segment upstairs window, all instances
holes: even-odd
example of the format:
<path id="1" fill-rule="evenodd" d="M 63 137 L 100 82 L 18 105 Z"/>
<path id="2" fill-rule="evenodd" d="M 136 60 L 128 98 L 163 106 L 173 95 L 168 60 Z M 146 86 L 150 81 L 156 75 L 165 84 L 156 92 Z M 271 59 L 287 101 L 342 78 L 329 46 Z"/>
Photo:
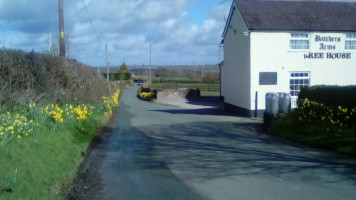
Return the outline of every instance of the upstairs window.
<path id="1" fill-rule="evenodd" d="M 290 44 L 289 48 L 292 50 L 309 50 L 309 34 L 307 33 L 291 33 Z"/>
<path id="2" fill-rule="evenodd" d="M 346 34 L 345 45 L 345 50 L 356 50 L 356 34 Z"/>

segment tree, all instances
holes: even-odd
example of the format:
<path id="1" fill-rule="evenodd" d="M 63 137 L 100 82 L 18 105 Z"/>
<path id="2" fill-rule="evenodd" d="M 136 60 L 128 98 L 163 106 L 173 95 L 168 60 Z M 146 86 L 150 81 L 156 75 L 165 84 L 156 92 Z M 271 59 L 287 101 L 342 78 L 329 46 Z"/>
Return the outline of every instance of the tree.
<path id="1" fill-rule="evenodd" d="M 119 73 L 127 73 L 128 72 L 128 68 L 126 64 L 124 63 L 120 66 L 119 71 Z"/>
<path id="2" fill-rule="evenodd" d="M 119 80 L 127 80 L 131 79 L 131 74 L 128 69 L 127 65 L 124 62 L 120 67 L 118 72 Z"/>

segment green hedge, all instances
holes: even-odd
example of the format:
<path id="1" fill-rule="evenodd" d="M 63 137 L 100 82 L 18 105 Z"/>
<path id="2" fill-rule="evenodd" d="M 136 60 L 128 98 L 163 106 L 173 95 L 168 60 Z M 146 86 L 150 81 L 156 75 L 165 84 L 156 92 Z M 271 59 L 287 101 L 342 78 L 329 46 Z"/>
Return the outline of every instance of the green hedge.
<path id="1" fill-rule="evenodd" d="M 92 67 L 68 58 L 62 58 L 46 54 L 37 53 L 33 51 L 29 52 L 18 50 L 11 50 L 2 48 L 0 51 L 0 111 L 8 111 L 17 107 L 26 106 L 31 103 L 43 104 L 52 103 L 64 104 L 76 102 L 91 103 L 102 100 L 102 96 L 107 96 L 118 88 L 117 84 L 108 81 L 98 74 Z"/>
<path id="2" fill-rule="evenodd" d="M 299 95 L 299 99 L 306 99 L 320 103 L 322 103 L 327 106 L 331 107 L 340 106 L 347 108 L 355 108 L 356 106 L 356 86 L 331 86 L 319 85 L 321 86 L 317 86 L 307 87 L 302 89 Z"/>
<path id="3" fill-rule="evenodd" d="M 130 72 L 126 72 L 124 73 L 115 73 L 114 78 L 115 76 L 115 80 L 128 80 L 132 79 L 132 76 Z"/>
<path id="4" fill-rule="evenodd" d="M 132 74 L 129 72 L 125 73 L 111 73 L 109 74 L 110 80 L 128 80 L 132 79 Z M 105 73 L 101 73 L 104 78 L 108 77 L 107 76 L 107 74 Z"/>

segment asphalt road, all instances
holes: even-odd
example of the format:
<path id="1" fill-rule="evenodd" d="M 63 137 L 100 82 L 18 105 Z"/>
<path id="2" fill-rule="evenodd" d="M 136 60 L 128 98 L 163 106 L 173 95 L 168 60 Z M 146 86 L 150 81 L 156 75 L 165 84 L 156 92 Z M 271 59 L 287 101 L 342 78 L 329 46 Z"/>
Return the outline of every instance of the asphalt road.
<path id="1" fill-rule="evenodd" d="M 350 200 L 356 198 L 356 161 L 330 153 L 287 142 L 262 133 L 257 130 L 261 120 L 250 119 L 224 115 L 219 109 L 205 106 L 201 106 L 201 102 L 188 104 L 182 107 L 140 101 L 136 98 L 137 86 L 121 92 L 118 116 L 113 127 L 105 137 L 103 141 L 93 149 L 97 152 L 98 171 L 99 177 L 92 180 L 100 183 L 95 192 L 95 199 L 140 200 L 178 199 L 187 200 L 191 199 L 242 200 L 330 200 Z"/>

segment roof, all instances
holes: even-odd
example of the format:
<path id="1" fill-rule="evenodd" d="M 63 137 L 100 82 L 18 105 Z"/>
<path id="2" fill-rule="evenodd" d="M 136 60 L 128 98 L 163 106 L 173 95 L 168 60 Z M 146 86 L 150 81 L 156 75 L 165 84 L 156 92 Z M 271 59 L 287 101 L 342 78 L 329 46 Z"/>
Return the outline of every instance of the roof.
<path id="1" fill-rule="evenodd" d="M 356 31 L 356 1 L 350 2 L 316 1 L 318 0 L 234 0 L 234 2 L 241 14 L 244 20 L 246 25 L 249 30 L 272 30 L 305 31 L 335 31 L 352 32 Z"/>

